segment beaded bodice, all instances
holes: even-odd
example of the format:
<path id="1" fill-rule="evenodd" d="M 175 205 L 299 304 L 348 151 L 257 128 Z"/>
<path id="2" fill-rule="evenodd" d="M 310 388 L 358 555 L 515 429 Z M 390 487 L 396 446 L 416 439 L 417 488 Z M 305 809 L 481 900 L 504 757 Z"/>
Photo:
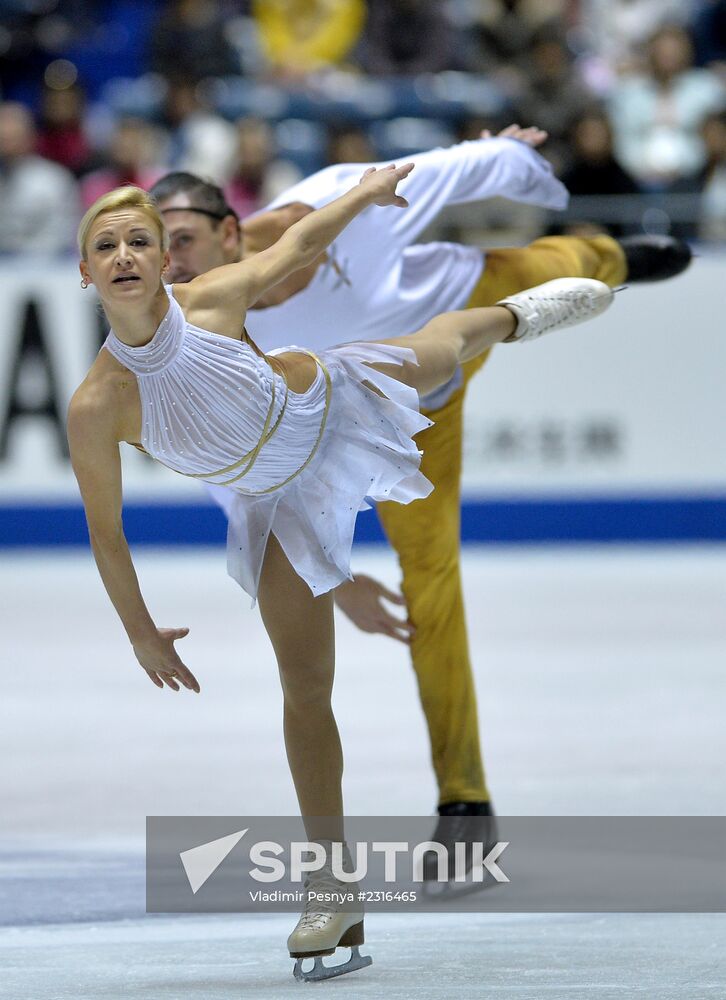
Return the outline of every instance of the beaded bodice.
<path id="1" fill-rule="evenodd" d="M 168 286 L 169 308 L 149 344 L 137 347 L 125 344 L 111 330 L 104 347 L 137 377 L 142 409 L 141 445 L 152 456 L 179 473 L 220 485 L 230 485 L 242 492 L 256 493 L 278 488 L 308 460 L 323 430 L 329 392 L 327 375 L 319 370 L 317 379 L 305 394 L 289 393 L 283 378 L 246 343 L 190 325 Z M 295 435 L 290 435 L 290 420 L 294 421 Z"/>

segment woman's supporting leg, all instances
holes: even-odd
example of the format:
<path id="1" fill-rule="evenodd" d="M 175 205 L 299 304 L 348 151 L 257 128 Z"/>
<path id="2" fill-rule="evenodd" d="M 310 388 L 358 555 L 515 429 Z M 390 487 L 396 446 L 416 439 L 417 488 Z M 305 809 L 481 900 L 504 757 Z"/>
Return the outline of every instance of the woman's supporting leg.
<path id="1" fill-rule="evenodd" d="M 278 663 L 284 698 L 284 733 L 287 755 L 300 807 L 309 840 L 343 840 L 343 808 L 341 787 L 343 766 L 342 748 L 331 704 L 335 660 L 332 592 L 315 598 L 306 583 L 296 574 L 276 538 L 271 534 L 268 543 L 259 586 L 258 598 L 263 622 L 271 640 Z"/>

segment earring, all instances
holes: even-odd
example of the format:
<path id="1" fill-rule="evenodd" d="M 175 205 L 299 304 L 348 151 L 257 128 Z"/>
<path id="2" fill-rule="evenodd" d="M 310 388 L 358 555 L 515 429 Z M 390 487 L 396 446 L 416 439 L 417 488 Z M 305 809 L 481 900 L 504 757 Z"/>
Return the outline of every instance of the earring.
<path id="1" fill-rule="evenodd" d="M 86 289 L 88 286 L 88 281 L 84 278 L 80 281 L 81 288 Z"/>

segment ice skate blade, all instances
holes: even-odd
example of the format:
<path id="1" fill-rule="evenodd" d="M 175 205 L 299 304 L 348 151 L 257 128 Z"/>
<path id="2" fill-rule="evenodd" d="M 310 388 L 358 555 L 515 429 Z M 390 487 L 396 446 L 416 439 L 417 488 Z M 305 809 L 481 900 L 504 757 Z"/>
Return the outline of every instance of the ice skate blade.
<path id="1" fill-rule="evenodd" d="M 355 945 L 351 947 L 351 954 L 348 961 L 334 966 L 325 966 L 320 955 L 314 956 L 312 969 L 303 970 L 303 962 L 307 959 L 297 958 L 293 971 L 294 978 L 299 982 L 320 982 L 362 969 L 372 964 L 373 960 L 371 956 L 361 956 L 359 950 L 359 946 Z"/>

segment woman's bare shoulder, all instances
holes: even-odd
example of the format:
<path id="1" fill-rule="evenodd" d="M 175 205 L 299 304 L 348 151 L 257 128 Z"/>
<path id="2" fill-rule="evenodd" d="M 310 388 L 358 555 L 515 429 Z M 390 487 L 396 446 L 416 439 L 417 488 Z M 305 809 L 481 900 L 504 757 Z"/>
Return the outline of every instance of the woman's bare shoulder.
<path id="1" fill-rule="evenodd" d="M 125 422 L 123 418 L 127 409 L 138 402 L 138 386 L 134 375 L 126 369 L 106 351 L 102 351 L 71 398 L 68 414 L 68 422 L 71 427 L 81 422 L 87 426 L 121 428 Z"/>

